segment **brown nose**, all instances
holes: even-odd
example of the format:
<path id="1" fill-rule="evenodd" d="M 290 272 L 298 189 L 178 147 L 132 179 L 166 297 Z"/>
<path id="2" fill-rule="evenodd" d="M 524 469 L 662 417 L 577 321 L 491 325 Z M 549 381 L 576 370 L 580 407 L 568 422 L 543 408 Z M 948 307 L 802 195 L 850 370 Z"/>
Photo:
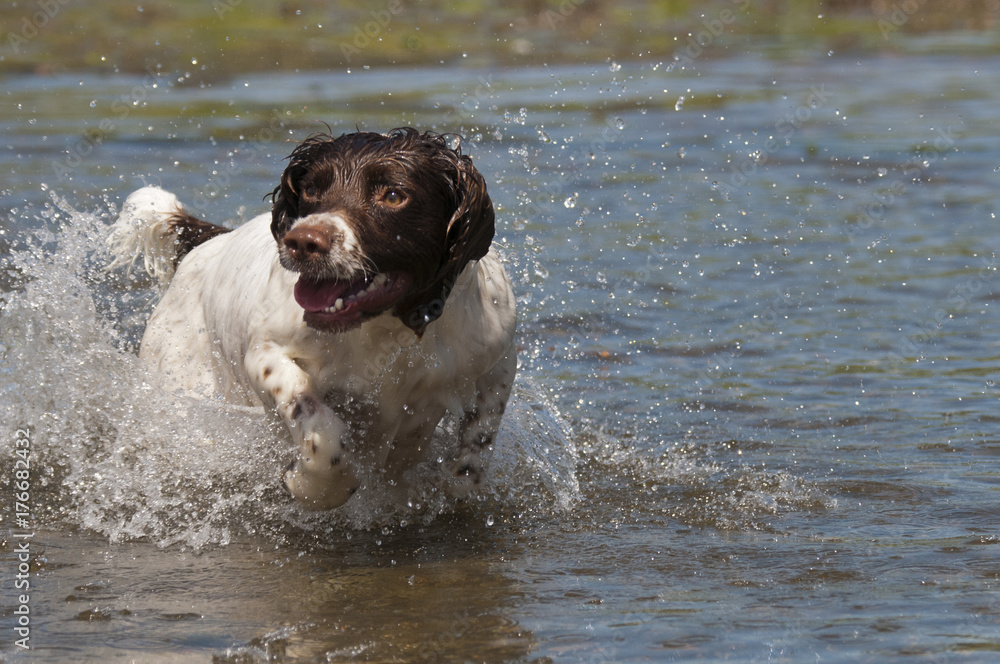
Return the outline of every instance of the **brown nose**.
<path id="1" fill-rule="evenodd" d="M 283 243 L 292 259 L 296 261 L 304 261 L 321 258 L 330 252 L 331 245 L 331 239 L 324 229 L 309 225 L 297 225 L 284 236 Z"/>

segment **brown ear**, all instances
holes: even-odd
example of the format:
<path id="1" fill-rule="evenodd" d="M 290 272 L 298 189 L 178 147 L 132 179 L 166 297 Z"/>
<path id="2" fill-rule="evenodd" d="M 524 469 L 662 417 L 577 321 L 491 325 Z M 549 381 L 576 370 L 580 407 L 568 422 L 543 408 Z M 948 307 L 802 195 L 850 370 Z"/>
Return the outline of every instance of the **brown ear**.
<path id="1" fill-rule="evenodd" d="M 274 189 L 271 194 L 272 202 L 272 211 L 271 232 L 276 241 L 280 241 L 281 235 L 288 231 L 297 213 L 298 196 L 292 182 L 292 176 L 289 172 L 290 168 L 282 174 L 279 186 Z"/>
<path id="2" fill-rule="evenodd" d="M 492 202 L 487 192 L 485 180 L 474 166 L 471 158 L 446 148 L 452 166 L 449 175 L 452 180 L 457 201 L 456 209 L 449 222 L 446 235 L 446 256 L 430 285 L 398 305 L 395 313 L 404 323 L 418 334 L 422 334 L 429 323 L 440 317 L 446 300 L 461 273 L 470 261 L 479 260 L 488 253 L 495 233 L 495 216 Z"/>

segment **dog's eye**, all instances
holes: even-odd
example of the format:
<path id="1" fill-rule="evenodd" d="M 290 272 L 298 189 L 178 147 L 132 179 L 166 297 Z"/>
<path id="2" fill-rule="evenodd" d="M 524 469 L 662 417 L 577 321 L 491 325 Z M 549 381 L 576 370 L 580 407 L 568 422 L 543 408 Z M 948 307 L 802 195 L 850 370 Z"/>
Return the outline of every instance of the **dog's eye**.
<path id="1" fill-rule="evenodd" d="M 385 191 L 380 198 L 380 202 L 389 207 L 398 207 L 404 204 L 407 199 L 403 193 L 395 189 L 390 189 Z"/>
<path id="2" fill-rule="evenodd" d="M 302 194 L 304 198 L 311 199 L 316 199 L 318 195 L 318 188 L 314 185 L 310 184 L 305 186 L 302 190 Z"/>

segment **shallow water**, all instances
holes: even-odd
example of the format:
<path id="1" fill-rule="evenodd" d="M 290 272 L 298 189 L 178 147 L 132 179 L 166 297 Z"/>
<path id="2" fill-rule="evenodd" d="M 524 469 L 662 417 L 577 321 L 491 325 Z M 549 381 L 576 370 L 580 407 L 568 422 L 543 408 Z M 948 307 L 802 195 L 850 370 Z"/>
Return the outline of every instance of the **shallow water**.
<path id="1" fill-rule="evenodd" d="M 853 57 L 802 52 L 780 60 L 748 56 L 699 61 L 684 69 L 643 61 L 511 70 L 422 69 L 255 76 L 200 88 L 181 76 L 10 78 L 4 84 L 18 106 L 2 111 L 4 191 L 0 390 L 6 470 L 15 468 L 19 427 L 31 441 L 29 541 L 10 507 L 15 475 L 4 473 L 5 569 L 17 570 L 16 546 L 30 541 L 30 653 L 12 645 L 20 602 L 7 580 L 2 595 L 5 661 L 512 661 L 989 662 L 1000 652 L 997 369 L 996 188 L 1000 142 L 993 128 L 1000 87 L 996 58 L 923 55 Z M 462 132 L 499 208 L 499 238 L 520 302 L 521 389 L 494 455 L 487 492 L 463 505 L 431 501 L 415 514 L 395 511 L 370 494 L 331 515 L 302 514 L 277 491 L 279 433 L 259 413 L 181 402 L 150 389 L 132 353 L 154 293 L 141 278 L 103 272 L 102 234 L 126 194 L 145 183 L 157 182 L 212 219 L 236 223 L 262 210 L 291 143 L 325 126 L 336 132 L 407 125 Z"/>

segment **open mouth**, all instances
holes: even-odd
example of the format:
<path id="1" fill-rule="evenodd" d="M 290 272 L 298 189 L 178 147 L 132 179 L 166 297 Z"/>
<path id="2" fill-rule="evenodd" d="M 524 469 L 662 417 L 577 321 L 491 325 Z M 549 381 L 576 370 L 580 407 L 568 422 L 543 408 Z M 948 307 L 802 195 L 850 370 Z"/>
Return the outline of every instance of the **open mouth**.
<path id="1" fill-rule="evenodd" d="M 305 310 L 304 321 L 311 326 L 334 329 L 341 331 L 348 329 L 391 308 L 407 291 L 411 282 L 410 276 L 400 271 L 386 273 L 368 274 L 349 280 L 343 279 L 315 281 L 304 276 L 299 278 L 294 289 L 295 301 Z"/>

